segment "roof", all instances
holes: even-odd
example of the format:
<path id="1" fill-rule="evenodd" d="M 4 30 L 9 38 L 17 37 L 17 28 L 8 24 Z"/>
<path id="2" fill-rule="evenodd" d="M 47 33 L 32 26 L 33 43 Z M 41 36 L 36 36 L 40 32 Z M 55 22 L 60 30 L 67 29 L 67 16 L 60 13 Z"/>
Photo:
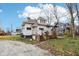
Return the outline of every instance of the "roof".
<path id="1" fill-rule="evenodd" d="M 42 20 L 46 21 L 46 19 L 42 17 L 39 17 L 38 20 Z"/>
<path id="2" fill-rule="evenodd" d="M 35 19 L 31 19 L 26 22 L 28 23 L 37 23 L 37 20 Z"/>
<path id="3" fill-rule="evenodd" d="M 37 24 L 40 25 L 50 27 L 52 27 L 52 25 L 46 24 Z"/>
<path id="4" fill-rule="evenodd" d="M 32 24 L 32 26 L 42 25 L 43 26 L 51 27 L 53 26 L 48 24 L 42 23 L 38 23 L 36 19 L 29 19 L 31 18 L 27 19 L 27 21 L 24 21 L 22 25 L 23 26 L 26 24 Z M 41 17 L 37 18 L 41 20 L 47 20 Z"/>
<path id="5" fill-rule="evenodd" d="M 24 21 L 22 24 L 23 27 L 25 24 L 32 24 L 37 23 L 37 20 L 26 20 L 28 21 Z"/>

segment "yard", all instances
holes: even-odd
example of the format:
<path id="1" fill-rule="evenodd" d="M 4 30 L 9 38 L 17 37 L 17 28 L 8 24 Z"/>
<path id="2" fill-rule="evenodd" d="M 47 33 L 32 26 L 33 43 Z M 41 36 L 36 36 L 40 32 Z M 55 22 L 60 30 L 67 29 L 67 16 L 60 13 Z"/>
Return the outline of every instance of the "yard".
<path id="1" fill-rule="evenodd" d="M 42 42 L 39 44 L 37 45 L 40 47 L 44 49 L 49 50 L 52 54 L 57 55 L 65 55 L 66 56 L 77 55 L 78 57 L 79 53 L 79 37 L 77 37 L 74 39 L 73 39 L 70 37 L 66 37 L 63 39 L 54 39 L 48 40 L 44 42 Z"/>
<path id="2" fill-rule="evenodd" d="M 34 44 L 39 43 L 37 41 L 33 40 L 32 41 L 29 39 L 25 39 L 21 37 L 18 35 L 14 36 L 0 36 L 0 40 L 8 40 L 19 41 L 30 44 Z"/>
<path id="3" fill-rule="evenodd" d="M 70 37 L 65 37 L 62 39 L 52 39 L 45 41 L 41 42 L 37 43 L 39 42 L 32 40 L 34 41 L 32 41 L 28 39 L 21 38 L 20 36 L 0 36 L 0 40 L 8 40 L 21 41 L 29 44 L 33 44 L 38 46 L 43 49 L 47 50 L 52 53 L 52 54 L 57 56 L 58 55 L 62 55 L 63 56 L 64 55 L 66 56 L 77 55 L 78 57 L 79 53 L 79 37 L 77 37 L 74 39 L 73 39 Z"/>

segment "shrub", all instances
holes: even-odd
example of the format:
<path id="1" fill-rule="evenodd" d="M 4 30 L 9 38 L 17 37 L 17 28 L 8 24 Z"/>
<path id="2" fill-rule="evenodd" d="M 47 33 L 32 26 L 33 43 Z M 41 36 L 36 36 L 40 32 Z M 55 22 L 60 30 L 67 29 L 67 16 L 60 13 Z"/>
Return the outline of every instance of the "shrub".
<path id="1" fill-rule="evenodd" d="M 40 34 L 40 41 L 44 41 L 49 39 L 49 35 L 48 34 L 50 33 L 46 32 L 44 34 L 43 32 L 41 36 Z"/>

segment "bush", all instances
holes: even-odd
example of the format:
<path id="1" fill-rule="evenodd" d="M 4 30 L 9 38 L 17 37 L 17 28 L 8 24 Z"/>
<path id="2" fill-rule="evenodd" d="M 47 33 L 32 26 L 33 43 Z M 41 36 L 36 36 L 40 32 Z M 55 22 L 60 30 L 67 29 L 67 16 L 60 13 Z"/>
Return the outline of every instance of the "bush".
<path id="1" fill-rule="evenodd" d="M 50 40 L 48 39 L 50 39 L 48 34 L 50 33 L 48 31 L 44 33 L 41 34 L 43 35 L 40 35 L 40 41 Z"/>

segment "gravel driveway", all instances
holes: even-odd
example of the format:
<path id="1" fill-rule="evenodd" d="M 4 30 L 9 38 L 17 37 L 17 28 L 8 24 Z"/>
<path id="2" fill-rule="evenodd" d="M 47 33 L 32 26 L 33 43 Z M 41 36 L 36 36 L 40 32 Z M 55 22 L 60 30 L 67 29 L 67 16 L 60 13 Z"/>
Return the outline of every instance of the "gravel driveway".
<path id="1" fill-rule="evenodd" d="M 48 51 L 41 49 L 34 45 L 28 44 L 22 43 L 24 42 L 13 41 L 5 40 L 1 40 L 0 43 L 0 56 L 47 56 L 51 55 Z"/>

